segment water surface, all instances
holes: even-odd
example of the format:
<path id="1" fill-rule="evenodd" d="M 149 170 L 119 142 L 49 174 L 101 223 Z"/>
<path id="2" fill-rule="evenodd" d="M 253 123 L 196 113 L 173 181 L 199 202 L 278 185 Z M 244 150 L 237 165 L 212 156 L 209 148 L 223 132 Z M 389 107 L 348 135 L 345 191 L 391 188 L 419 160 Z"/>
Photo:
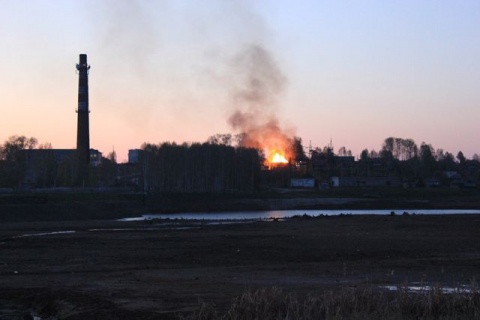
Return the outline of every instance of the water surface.
<path id="1" fill-rule="evenodd" d="M 281 210 L 259 211 L 218 212 L 212 213 L 205 212 L 195 213 L 152 214 L 148 214 L 136 217 L 120 219 L 120 221 L 137 221 L 155 219 L 174 219 L 197 220 L 255 220 L 278 219 L 291 218 L 289 217 L 306 215 L 314 217 L 321 216 L 356 215 L 391 215 L 393 213 L 397 215 L 408 214 L 460 214 L 480 214 L 480 210 L 474 209 L 404 209 L 382 209 L 380 210 Z"/>

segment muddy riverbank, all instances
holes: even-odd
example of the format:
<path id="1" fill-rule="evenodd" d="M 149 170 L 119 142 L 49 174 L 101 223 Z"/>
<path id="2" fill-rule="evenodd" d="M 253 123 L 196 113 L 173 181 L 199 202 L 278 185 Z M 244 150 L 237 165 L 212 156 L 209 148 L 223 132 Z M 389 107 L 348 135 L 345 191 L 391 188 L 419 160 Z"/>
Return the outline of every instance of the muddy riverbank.
<path id="1" fill-rule="evenodd" d="M 326 190 L 320 191 L 287 189 L 261 192 L 253 194 L 147 194 L 127 192 L 106 192 L 90 191 L 76 192 L 72 190 L 68 192 L 31 192 L 0 194 L 0 221 L 52 221 L 99 220 L 116 219 L 154 213 L 199 212 L 245 211 L 311 209 L 480 209 L 480 192 L 476 190 L 446 189 L 396 189 L 392 188 L 366 189 L 356 188 L 352 189 Z"/>
<path id="2" fill-rule="evenodd" d="M 200 301 L 213 303 L 220 308 L 229 304 L 232 298 L 248 289 L 276 286 L 302 294 L 335 288 L 356 288 L 364 286 L 386 286 L 420 282 L 448 286 L 467 284 L 480 277 L 480 215 L 418 215 L 370 216 L 366 215 L 291 219 L 287 221 L 261 221 L 244 224 L 209 225 L 187 221 L 157 221 L 121 222 L 108 220 L 82 221 L 4 222 L 0 227 L 0 247 L 2 259 L 0 266 L 0 306 L 10 306 L 10 313 L 14 307 L 61 319 L 88 319 L 92 318 L 113 319 L 171 319 L 194 310 Z"/>

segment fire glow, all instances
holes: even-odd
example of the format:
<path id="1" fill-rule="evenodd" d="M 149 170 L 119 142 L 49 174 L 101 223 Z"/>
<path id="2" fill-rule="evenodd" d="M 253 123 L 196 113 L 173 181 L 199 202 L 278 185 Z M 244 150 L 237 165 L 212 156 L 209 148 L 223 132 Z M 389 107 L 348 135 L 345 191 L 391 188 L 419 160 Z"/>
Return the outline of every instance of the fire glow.
<path id="1" fill-rule="evenodd" d="M 260 126 L 245 133 L 244 138 L 241 142 L 242 146 L 258 149 L 263 153 L 264 161 L 264 166 L 270 169 L 283 166 L 289 163 L 289 160 L 293 158 L 293 140 L 288 135 L 288 133 L 284 132 L 276 122 L 277 121 L 272 121 L 262 126 Z"/>
<path id="2" fill-rule="evenodd" d="M 266 165 L 269 167 L 281 165 L 289 163 L 288 162 L 284 155 L 277 151 L 273 151 L 270 156 L 266 160 Z"/>
<path id="3" fill-rule="evenodd" d="M 271 160 L 269 161 L 272 163 L 288 163 L 288 160 L 282 155 L 277 152 L 275 152 Z"/>
<path id="4" fill-rule="evenodd" d="M 228 122 L 234 130 L 241 133 L 238 145 L 242 147 L 254 148 L 260 151 L 264 159 L 264 166 L 269 169 L 285 166 L 293 156 L 293 142 L 294 132 L 293 128 L 284 129 L 278 118 L 278 110 L 280 98 L 285 90 L 286 79 L 273 58 L 266 49 L 258 45 L 253 45 L 246 48 L 236 56 L 231 65 L 235 77 L 232 86 L 232 100 L 234 109 L 229 117 Z"/>

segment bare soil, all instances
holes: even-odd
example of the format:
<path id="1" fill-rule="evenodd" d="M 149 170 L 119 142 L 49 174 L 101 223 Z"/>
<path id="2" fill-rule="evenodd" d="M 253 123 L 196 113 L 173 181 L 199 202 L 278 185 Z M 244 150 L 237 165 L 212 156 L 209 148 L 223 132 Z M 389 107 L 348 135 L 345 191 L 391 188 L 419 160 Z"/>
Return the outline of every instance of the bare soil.
<path id="1" fill-rule="evenodd" d="M 50 316 L 60 319 L 172 319 L 196 309 L 200 301 L 213 303 L 220 309 L 228 307 L 234 297 L 248 289 L 277 286 L 300 294 L 344 287 L 399 285 L 413 282 L 436 283 L 445 286 L 456 286 L 469 283 L 480 276 L 480 215 L 397 215 L 393 216 L 346 216 L 294 219 L 286 221 L 267 221 L 238 224 L 209 225 L 198 222 L 178 221 L 123 222 L 111 221 L 85 221 L 3 222 L 0 227 L 0 319 L 26 319 L 35 312 L 45 319 Z"/>

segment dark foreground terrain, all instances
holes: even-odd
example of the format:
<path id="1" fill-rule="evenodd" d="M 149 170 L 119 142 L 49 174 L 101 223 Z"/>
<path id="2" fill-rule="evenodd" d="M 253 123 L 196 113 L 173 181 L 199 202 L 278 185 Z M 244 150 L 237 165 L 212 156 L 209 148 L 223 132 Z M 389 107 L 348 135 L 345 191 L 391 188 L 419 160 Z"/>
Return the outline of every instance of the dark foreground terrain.
<path id="1" fill-rule="evenodd" d="M 0 319 L 27 319 L 32 312 L 44 318 L 69 319 L 167 319 L 191 313 L 202 301 L 214 304 L 220 310 L 227 308 L 233 297 L 257 288 L 276 287 L 302 294 L 338 288 L 382 287 L 387 285 L 436 284 L 447 287 L 468 284 L 480 277 L 480 215 L 441 215 L 347 216 L 311 218 L 306 217 L 282 221 L 266 221 L 236 224 L 222 224 L 210 225 L 200 222 L 174 221 L 124 222 L 111 221 L 23 222 L 3 222 L 0 227 Z"/>

